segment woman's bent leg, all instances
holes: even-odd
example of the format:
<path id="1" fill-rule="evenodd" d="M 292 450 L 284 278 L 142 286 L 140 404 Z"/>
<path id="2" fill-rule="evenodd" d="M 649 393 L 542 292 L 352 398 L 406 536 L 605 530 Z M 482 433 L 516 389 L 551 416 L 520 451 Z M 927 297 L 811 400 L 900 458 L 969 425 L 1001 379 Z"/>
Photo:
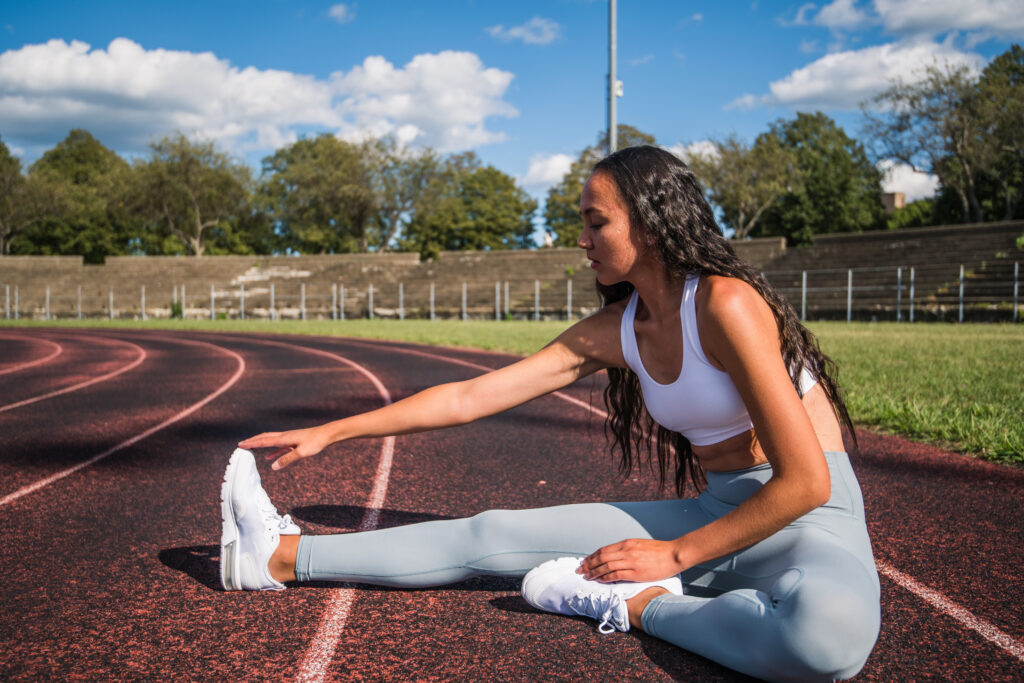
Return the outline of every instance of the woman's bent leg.
<path id="1" fill-rule="evenodd" d="M 491 510 L 466 519 L 434 521 L 361 533 L 301 537 L 295 571 L 299 581 L 322 580 L 342 581 L 401 587 L 423 587 L 447 584 L 482 575 L 518 577 L 547 560 L 565 556 L 586 556 L 602 546 L 629 538 L 674 538 L 710 521 L 693 500 L 672 500 L 647 502 L 578 504 L 526 510 Z"/>

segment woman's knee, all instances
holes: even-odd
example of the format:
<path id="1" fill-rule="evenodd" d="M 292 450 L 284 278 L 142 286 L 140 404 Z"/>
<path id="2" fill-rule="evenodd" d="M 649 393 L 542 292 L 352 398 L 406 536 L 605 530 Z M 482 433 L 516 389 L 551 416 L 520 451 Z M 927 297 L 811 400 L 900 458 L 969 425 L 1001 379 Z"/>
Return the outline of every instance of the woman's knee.
<path id="1" fill-rule="evenodd" d="M 849 581 L 804 579 L 783 599 L 777 605 L 777 615 L 784 623 L 782 632 L 783 648 L 790 658 L 794 672 L 803 670 L 809 679 L 818 678 L 828 680 L 849 678 L 856 674 L 863 666 L 877 639 L 880 626 L 880 603 L 878 594 L 870 581 L 849 577 Z"/>

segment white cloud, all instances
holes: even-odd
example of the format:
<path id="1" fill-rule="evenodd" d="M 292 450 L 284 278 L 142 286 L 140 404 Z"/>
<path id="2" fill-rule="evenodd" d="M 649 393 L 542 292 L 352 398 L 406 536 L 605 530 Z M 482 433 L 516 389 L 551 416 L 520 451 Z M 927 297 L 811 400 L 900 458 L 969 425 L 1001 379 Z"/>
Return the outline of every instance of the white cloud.
<path id="1" fill-rule="evenodd" d="M 540 154 L 531 156 L 528 171 L 521 182 L 528 190 L 543 190 L 561 181 L 575 159 L 570 155 L 558 153 L 549 155 Z"/>
<path id="2" fill-rule="evenodd" d="M 766 105 L 779 105 L 794 108 L 817 108 L 831 110 L 855 110 L 861 102 L 869 99 L 889 87 L 894 79 L 913 81 L 922 76 L 923 68 L 934 63 L 964 65 L 973 70 L 980 69 L 985 60 L 977 54 L 959 52 L 947 42 L 942 44 L 930 41 L 905 41 L 855 50 L 845 51 L 827 55 L 769 85 L 770 93 L 759 96 L 747 94 L 732 102 L 728 108 L 749 108 Z"/>
<path id="3" fill-rule="evenodd" d="M 630 66 L 639 66 L 650 62 L 654 60 L 655 56 L 652 54 L 647 54 L 640 57 L 630 60 Z"/>
<path id="4" fill-rule="evenodd" d="M 514 74 L 485 66 L 475 54 L 462 52 L 417 55 L 404 67 L 395 67 L 382 57 L 370 57 L 349 71 L 334 73 L 328 81 L 286 71 L 239 68 L 209 52 L 197 53 L 157 49 L 148 51 L 129 39 L 117 38 L 104 51 L 78 41 L 68 43 L 57 39 L 0 53 L 0 118 L 4 123 L 4 136 L 30 148 L 53 145 L 72 128 L 86 128 L 109 146 L 123 152 L 141 152 L 149 141 L 177 130 L 188 135 L 217 141 L 233 150 L 271 150 L 296 139 L 299 132 L 328 131 L 350 136 L 358 132 L 392 133 L 402 140 L 431 145 L 443 150 L 463 149 L 503 139 L 503 133 L 486 128 L 488 117 L 518 115 L 515 109 L 502 99 Z"/>
<path id="5" fill-rule="evenodd" d="M 882 189 L 886 192 L 903 192 L 906 196 L 906 201 L 910 202 L 915 200 L 934 196 L 938 189 L 939 182 L 936 176 L 928 174 L 915 172 L 910 166 L 890 160 L 882 160 L 876 165 L 884 174 Z"/>
<path id="6" fill-rule="evenodd" d="M 925 34 L 932 35 L 954 31 L 979 31 L 987 34 L 1008 37 L 1024 37 L 1024 7 L 1019 0 L 942 0 L 915 1 L 907 0 L 874 0 L 874 7 L 887 31 L 898 34 Z"/>
<path id="7" fill-rule="evenodd" d="M 702 140 L 686 144 L 681 143 L 663 148 L 668 150 L 687 163 L 694 155 L 712 158 L 716 158 L 719 154 L 717 148 L 713 142 L 709 140 Z"/>
<path id="8" fill-rule="evenodd" d="M 824 6 L 813 19 L 813 24 L 824 26 L 834 30 L 848 30 L 858 28 L 870 22 L 868 16 L 856 6 L 856 0 L 835 0 L 831 4 Z"/>
<path id="9" fill-rule="evenodd" d="M 344 24 L 353 21 L 356 17 L 356 9 L 357 5 L 351 4 L 338 3 L 330 7 L 328 11 L 328 15 L 340 24 Z"/>
<path id="10" fill-rule="evenodd" d="M 551 20 L 540 17 L 534 17 L 522 25 L 507 28 L 502 25 L 496 25 L 484 29 L 489 35 L 505 42 L 520 40 L 524 43 L 543 45 L 549 44 L 560 38 L 561 28 L 559 24 Z"/>
<path id="11" fill-rule="evenodd" d="M 694 13 L 691 18 L 694 22 L 698 23 L 702 22 L 704 16 L 700 13 Z"/>
<path id="12" fill-rule="evenodd" d="M 811 53 L 817 51 L 818 47 L 818 40 L 801 40 L 800 47 L 800 51 L 804 53 Z"/>

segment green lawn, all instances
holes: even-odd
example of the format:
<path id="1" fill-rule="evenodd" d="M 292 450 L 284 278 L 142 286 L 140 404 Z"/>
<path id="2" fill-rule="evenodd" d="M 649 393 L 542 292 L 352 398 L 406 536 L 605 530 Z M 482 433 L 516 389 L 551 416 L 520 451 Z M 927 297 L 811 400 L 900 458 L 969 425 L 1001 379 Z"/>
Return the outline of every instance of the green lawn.
<path id="1" fill-rule="evenodd" d="M 1021 381 L 1024 368 L 1024 325 L 994 324 L 916 324 L 828 322 L 811 324 L 823 347 L 840 365 L 840 380 L 846 391 L 850 411 L 855 422 L 923 441 L 936 442 L 993 460 L 1024 464 L 1024 392 Z M 239 332 L 268 332 L 359 337 L 396 340 L 436 345 L 470 347 L 524 354 L 538 349 L 567 326 L 566 322 L 431 321 L 418 320 L 287 321 L 102 321 L 18 322 L 22 325 L 55 325 L 99 328 L 170 329 Z"/>

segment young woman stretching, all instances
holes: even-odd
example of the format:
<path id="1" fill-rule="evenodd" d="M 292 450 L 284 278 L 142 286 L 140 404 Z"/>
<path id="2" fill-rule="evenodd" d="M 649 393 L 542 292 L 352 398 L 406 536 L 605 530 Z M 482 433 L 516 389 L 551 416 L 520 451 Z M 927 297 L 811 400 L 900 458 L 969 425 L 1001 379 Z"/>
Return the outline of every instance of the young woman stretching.
<path id="1" fill-rule="evenodd" d="M 480 575 L 524 576 L 523 597 L 538 609 L 596 618 L 602 632 L 637 628 L 747 674 L 771 680 L 831 680 L 851 677 L 863 667 L 879 631 L 879 585 L 864 520 L 861 493 L 843 446 L 840 421 L 851 426 L 835 380 L 835 368 L 798 321 L 791 307 L 728 247 L 690 169 L 671 154 L 655 147 L 632 147 L 598 162 L 582 193 L 580 247 L 585 249 L 605 300 L 604 307 L 525 360 L 473 379 L 437 386 L 380 409 L 308 429 L 262 434 L 239 443 L 242 448 L 274 447 L 275 470 L 346 439 L 404 434 L 462 424 L 506 410 L 606 368 L 610 382 L 605 393 L 609 425 L 627 472 L 642 457 L 656 457 L 663 480 L 671 468 L 680 495 L 688 477 L 705 490 L 697 499 L 570 505 L 531 510 L 485 512 L 468 519 L 429 522 L 362 533 L 303 537 L 288 516 L 281 518 L 261 488 L 252 455 L 240 448 L 231 458 L 222 492 L 222 579 L 225 589 L 282 589 L 284 581 L 332 580 L 409 587 L 436 586 Z"/>

